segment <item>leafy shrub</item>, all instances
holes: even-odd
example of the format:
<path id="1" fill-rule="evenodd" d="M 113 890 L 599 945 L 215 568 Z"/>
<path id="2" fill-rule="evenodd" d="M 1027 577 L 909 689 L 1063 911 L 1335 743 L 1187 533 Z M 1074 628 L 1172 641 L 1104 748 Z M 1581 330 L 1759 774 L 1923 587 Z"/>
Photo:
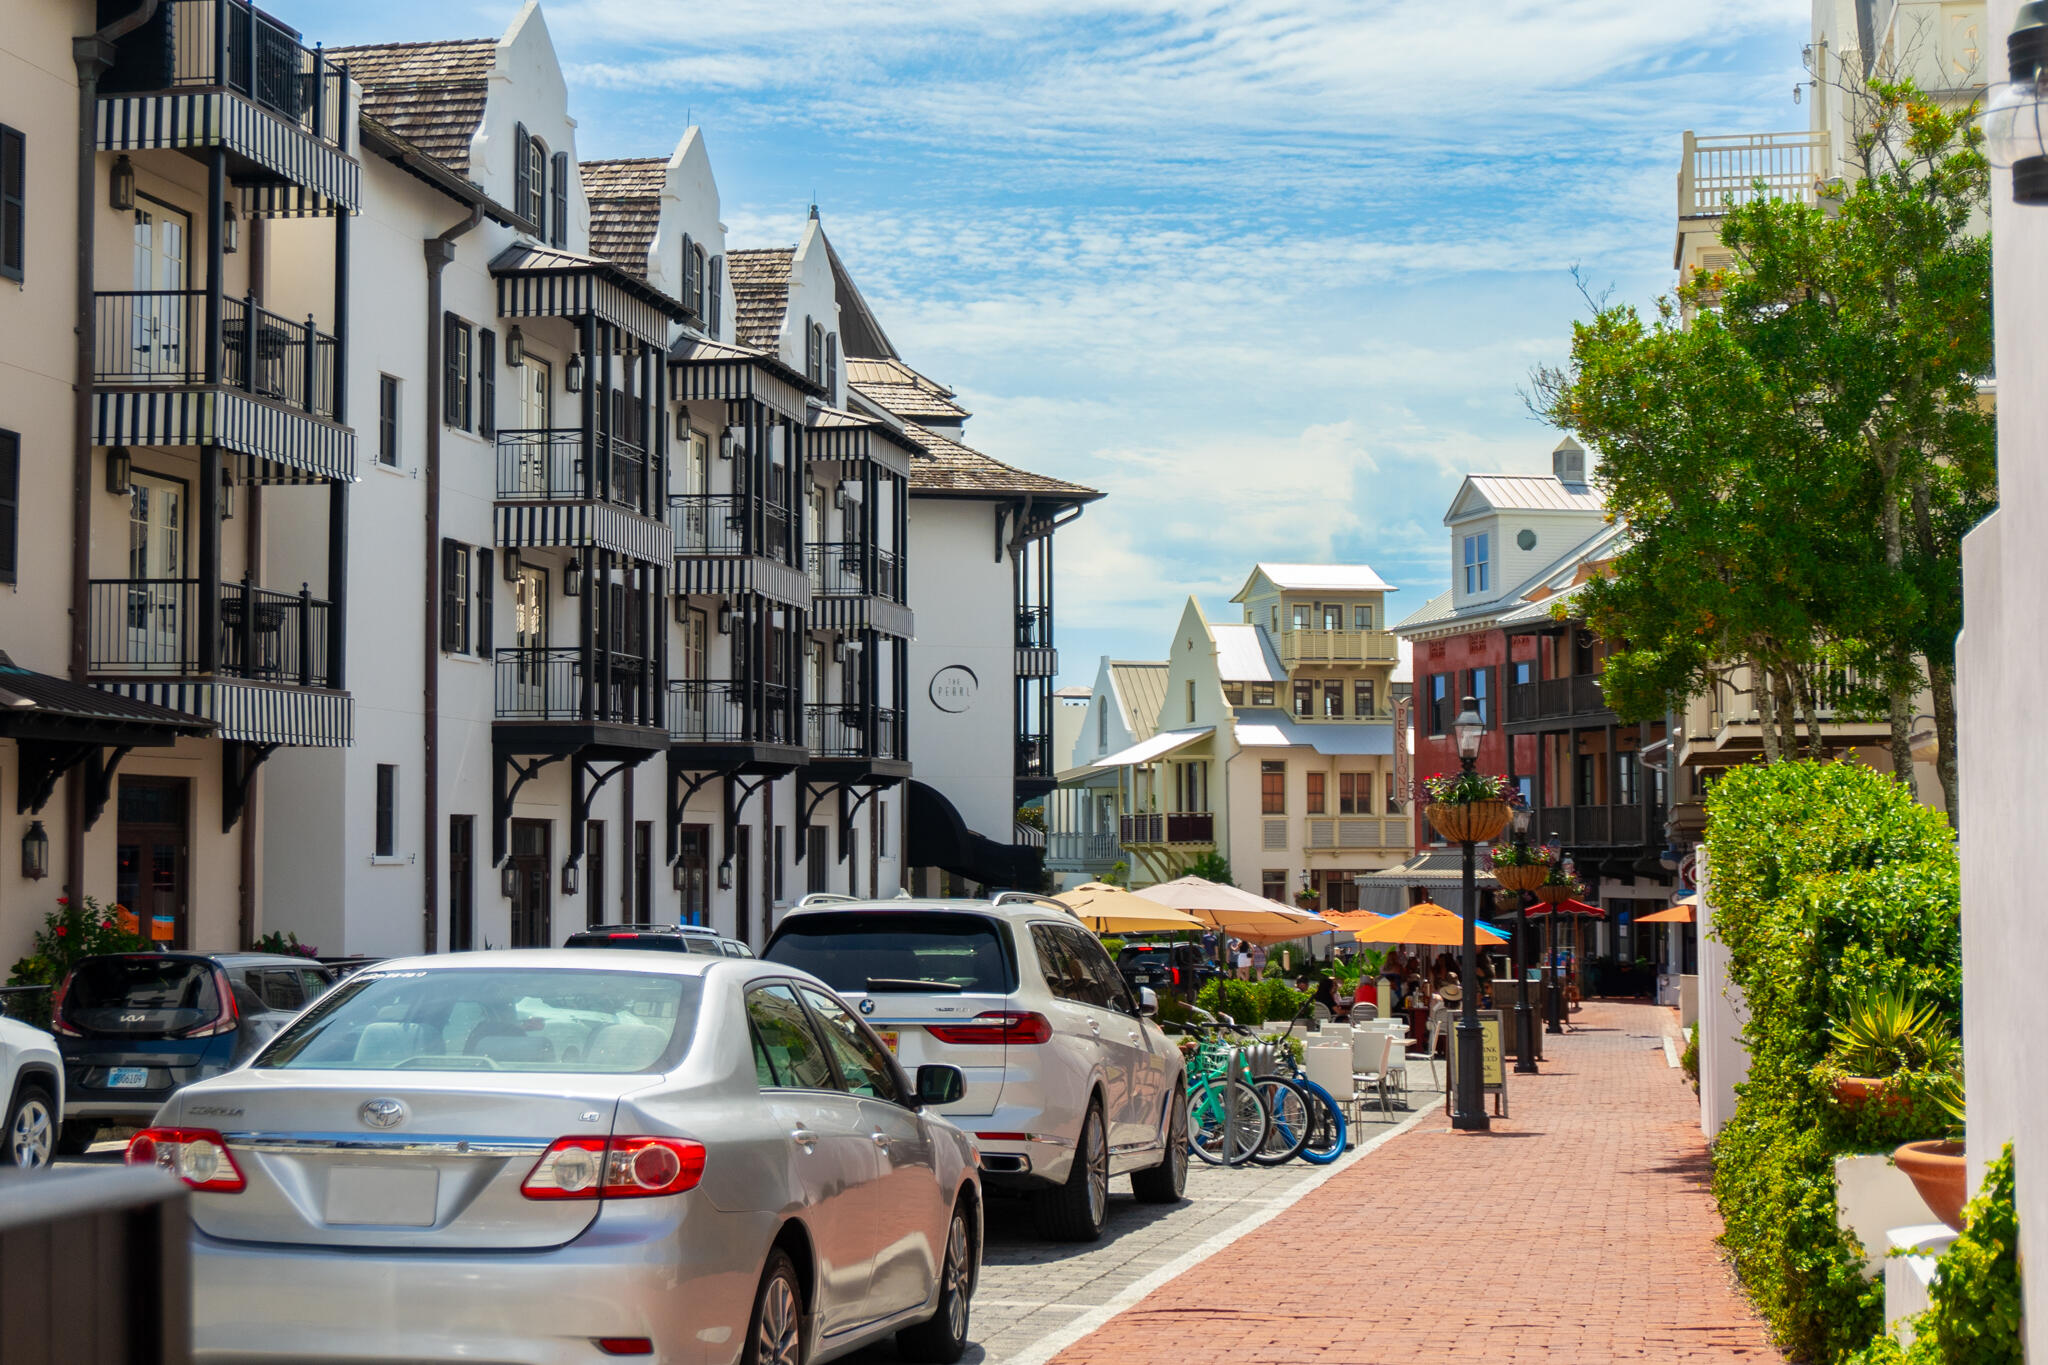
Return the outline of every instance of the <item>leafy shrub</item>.
<path id="1" fill-rule="evenodd" d="M 13 964 L 7 985 L 53 987 L 62 981 L 78 960 L 92 956 L 142 950 L 148 942 L 127 926 L 137 924 L 134 916 L 117 903 L 103 908 L 95 898 L 88 896 L 74 906 L 68 898 L 58 897 L 57 909 L 46 914 L 43 927 L 34 936 L 31 953 Z M 15 1017 L 36 1027 L 48 1029 L 51 1017 L 51 998 L 46 992 L 12 1006 Z"/>
<path id="2" fill-rule="evenodd" d="M 1293 1019 L 1311 998 L 1309 993 L 1296 990 L 1287 985 L 1284 979 L 1268 978 L 1258 984 L 1262 1010 L 1261 1020 Z"/>
<path id="3" fill-rule="evenodd" d="M 1832 1028 L 1835 1041 L 1832 1057 L 1848 1074 L 1866 1077 L 1887 1077 L 1899 1072 L 1945 1068 L 1957 1060 L 1955 1037 L 1935 1004 L 1920 1001 L 1913 993 L 1902 988 L 1884 987 L 1852 1000 L 1846 1017 Z"/>
<path id="4" fill-rule="evenodd" d="M 272 931 L 259 937 L 253 946 L 254 951 L 290 956 L 318 957 L 318 947 L 302 944 L 297 938 L 295 932 Z"/>
<path id="5" fill-rule="evenodd" d="M 1696 1025 L 1686 1030 L 1687 1042 L 1680 1055 L 1681 1068 L 1691 1083 L 1695 1093 L 1699 1091 L 1699 1048 L 1698 1029 Z"/>
<path id="6" fill-rule="evenodd" d="M 1113 937 L 1105 937 L 1100 940 L 1103 947 L 1113 961 L 1117 960 L 1125 944 L 1124 939 Z"/>
<path id="7" fill-rule="evenodd" d="M 1843 1108 L 1831 1100 L 1826 1055 L 1829 1020 L 1846 1018 L 1852 1003 L 1881 990 L 1908 990 L 1948 1019 L 1960 1014 L 1960 923 L 1958 871 L 1952 836 L 1942 816 L 1915 804 L 1897 781 L 1855 763 L 1805 761 L 1734 768 L 1714 786 L 1708 800 L 1708 841 L 1717 937 L 1729 948 L 1729 974 L 1750 1012 L 1743 1036 L 1751 1061 L 1734 1116 L 1714 1144 L 1714 1191 L 1726 1225 L 1724 1240 L 1747 1290 L 1789 1356 L 1817 1362 L 1841 1362 L 1866 1345 L 1882 1326 L 1882 1285 L 1861 1279 L 1861 1249 L 1836 1223 L 1832 1159 L 1842 1152 L 1880 1150 L 1942 1131 L 1931 1073 L 1900 1081 L 1908 1102 Z"/>
<path id="8" fill-rule="evenodd" d="M 1212 1013 L 1228 1014 L 1235 1022 L 1247 1024 L 1263 1023 L 1263 1001 L 1261 993 L 1264 983 L 1241 982 L 1233 978 L 1212 978 L 1199 989 L 1196 1000 L 1197 1007 Z"/>

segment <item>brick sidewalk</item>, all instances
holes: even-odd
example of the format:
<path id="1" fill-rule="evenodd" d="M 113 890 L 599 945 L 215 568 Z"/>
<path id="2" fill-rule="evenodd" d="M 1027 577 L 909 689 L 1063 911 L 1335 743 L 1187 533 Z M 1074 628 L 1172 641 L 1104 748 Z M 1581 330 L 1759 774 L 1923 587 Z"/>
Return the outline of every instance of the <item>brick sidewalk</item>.
<path id="1" fill-rule="evenodd" d="M 1149 1362 L 1340 1362 L 1361 1365 L 1454 1361 L 1591 1365 L 1620 1361 L 1702 1362 L 1782 1360 L 1713 1244 L 1722 1226 L 1711 1200 L 1696 1101 L 1681 1072 L 1669 1067 L 1659 1039 L 1671 1012 L 1649 1006 L 1592 1002 L 1575 1018 L 1582 1031 L 1549 1040 L 1543 1076 L 1509 1078 L 1513 1113 L 1486 1134 L 1453 1133 L 1440 1112 L 1362 1160 L 1280 1217 L 1164 1286 L 1058 1356 L 1055 1365 L 1145 1365 Z"/>

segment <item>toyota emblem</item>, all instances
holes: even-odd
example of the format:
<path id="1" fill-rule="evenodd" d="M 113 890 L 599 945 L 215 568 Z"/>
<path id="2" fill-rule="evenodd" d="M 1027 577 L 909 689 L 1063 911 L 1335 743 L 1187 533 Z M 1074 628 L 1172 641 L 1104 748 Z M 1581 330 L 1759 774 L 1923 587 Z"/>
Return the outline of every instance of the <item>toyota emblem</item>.
<path id="1" fill-rule="evenodd" d="M 368 1100 L 359 1107 L 359 1116 L 366 1125 L 375 1128 L 388 1129 L 396 1126 L 406 1118 L 407 1108 L 400 1100 L 390 1098 Z"/>
<path id="2" fill-rule="evenodd" d="M 859 1009 L 862 1014 L 867 1015 L 872 1014 L 875 1007 L 872 999 L 863 999 L 859 1004 Z"/>

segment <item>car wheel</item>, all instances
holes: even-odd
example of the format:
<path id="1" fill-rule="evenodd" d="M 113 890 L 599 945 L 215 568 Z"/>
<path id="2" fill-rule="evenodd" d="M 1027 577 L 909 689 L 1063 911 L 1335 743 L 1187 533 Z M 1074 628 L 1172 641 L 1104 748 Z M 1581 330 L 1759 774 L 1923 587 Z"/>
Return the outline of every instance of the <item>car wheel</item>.
<path id="1" fill-rule="evenodd" d="M 97 1138 L 102 1126 L 98 1123 L 87 1120 L 68 1120 L 63 1123 L 57 1139 L 56 1150 L 59 1155 L 74 1156 L 83 1155 Z"/>
<path id="2" fill-rule="evenodd" d="M 1067 1180 L 1061 1186 L 1039 1192 L 1033 1203 L 1040 1235 L 1063 1241 L 1091 1242 L 1099 1239 L 1107 1214 L 1109 1167 L 1105 1124 L 1099 1100 L 1090 1104 Z"/>
<path id="3" fill-rule="evenodd" d="M 956 1205 L 949 1227 L 936 1308 L 930 1320 L 898 1333 L 896 1340 L 899 1355 L 906 1361 L 942 1365 L 952 1365 L 964 1355 L 968 1339 L 971 1300 L 975 1276 L 974 1259 L 966 1206 Z"/>
<path id="4" fill-rule="evenodd" d="M 805 1358 L 801 1288 L 793 1265 L 786 1253 L 777 1248 L 770 1255 L 755 1298 L 742 1365 L 802 1365 Z"/>
<path id="5" fill-rule="evenodd" d="M 0 1141 L 0 1161 L 23 1169 L 40 1169 L 50 1165 L 57 1143 L 58 1125 L 54 1099 L 47 1087 L 37 1080 L 23 1083 L 6 1119 L 4 1141 Z"/>
<path id="6" fill-rule="evenodd" d="M 1188 1111 L 1185 1090 L 1177 1085 L 1170 1101 L 1165 1154 L 1158 1166 L 1134 1172 L 1131 1178 L 1133 1193 L 1140 1202 L 1171 1205 L 1183 1199 L 1189 1160 Z"/>

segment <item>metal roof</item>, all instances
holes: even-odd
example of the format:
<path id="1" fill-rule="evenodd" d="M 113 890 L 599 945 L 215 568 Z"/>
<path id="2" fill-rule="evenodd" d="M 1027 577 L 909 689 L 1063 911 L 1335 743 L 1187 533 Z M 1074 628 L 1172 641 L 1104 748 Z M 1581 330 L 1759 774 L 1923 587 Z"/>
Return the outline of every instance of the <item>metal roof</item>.
<path id="1" fill-rule="evenodd" d="M 1159 714 L 1163 704 L 1169 667 L 1164 661 L 1112 661 L 1108 662 L 1109 679 L 1115 700 L 1122 710 L 1124 723 L 1134 739 L 1142 741 L 1151 737 L 1156 730 Z"/>
<path id="2" fill-rule="evenodd" d="M 1587 484 L 1567 484 L 1550 475 L 1470 474 L 1466 478 L 1445 517 L 1446 525 L 1459 515 L 1469 489 L 1494 510 L 1550 511 L 1604 513 L 1605 507 L 1601 495 Z"/>
<path id="3" fill-rule="evenodd" d="M 1209 737 L 1214 734 L 1215 726 L 1204 726 L 1196 728 L 1159 732 L 1142 742 L 1095 761 L 1091 766 L 1095 768 L 1122 767 L 1148 762 Z"/>
<path id="4" fill-rule="evenodd" d="M 1361 722 L 1301 724 L 1278 709 L 1243 709 L 1236 711 L 1236 738 L 1241 747 L 1305 747 L 1327 756 L 1391 756 L 1393 752 L 1393 727 L 1391 722 Z"/>
<path id="5" fill-rule="evenodd" d="M 1216 647 L 1219 676 L 1224 682 L 1282 682 L 1287 676 L 1264 626 L 1246 623 L 1227 623 L 1211 625 L 1211 634 Z"/>
<path id="6" fill-rule="evenodd" d="M 1260 562 L 1254 566 L 1253 575 L 1232 601 L 1243 601 L 1250 592 L 1253 580 L 1261 573 L 1278 588 L 1284 591 L 1396 591 L 1367 565 L 1329 565 L 1274 563 Z"/>

